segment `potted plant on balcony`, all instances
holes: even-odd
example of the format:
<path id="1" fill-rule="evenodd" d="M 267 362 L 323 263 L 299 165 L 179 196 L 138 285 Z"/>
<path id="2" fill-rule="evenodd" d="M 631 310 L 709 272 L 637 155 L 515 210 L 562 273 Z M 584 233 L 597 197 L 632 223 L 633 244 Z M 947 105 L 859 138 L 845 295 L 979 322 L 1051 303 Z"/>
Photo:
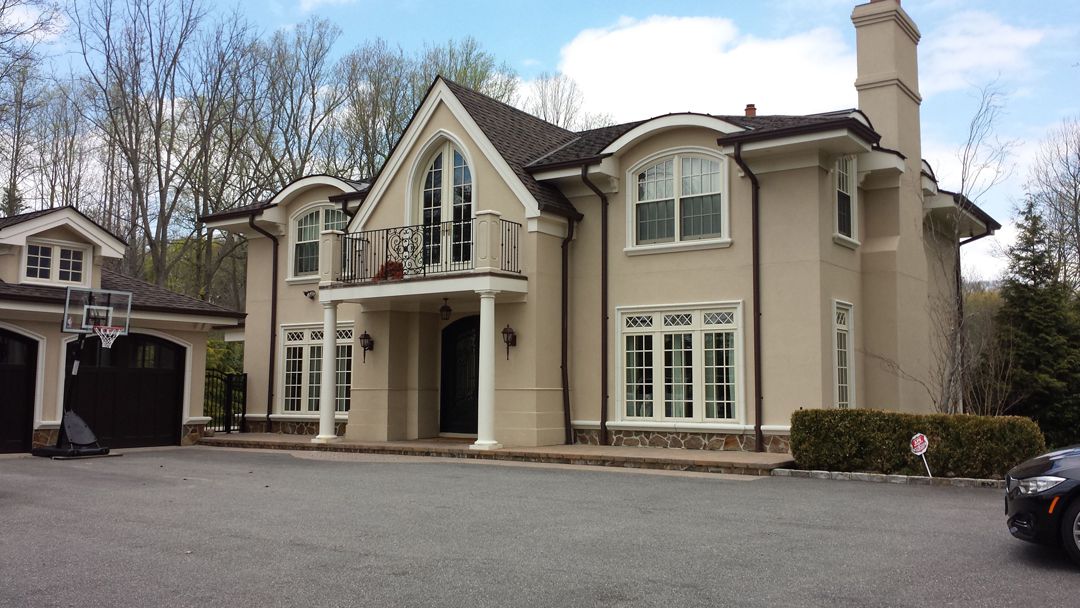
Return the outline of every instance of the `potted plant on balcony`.
<path id="1" fill-rule="evenodd" d="M 390 260 L 383 263 L 373 278 L 373 282 L 377 283 L 386 280 L 401 280 L 404 276 L 404 266 L 400 261 Z"/>

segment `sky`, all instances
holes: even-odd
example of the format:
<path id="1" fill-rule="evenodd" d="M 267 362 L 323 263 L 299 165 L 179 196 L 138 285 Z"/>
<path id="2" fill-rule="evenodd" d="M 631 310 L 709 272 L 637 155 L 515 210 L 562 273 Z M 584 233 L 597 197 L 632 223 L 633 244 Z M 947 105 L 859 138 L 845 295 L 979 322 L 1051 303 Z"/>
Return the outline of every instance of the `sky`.
<path id="1" fill-rule="evenodd" d="M 676 111 L 738 114 L 747 103 L 756 103 L 759 114 L 816 112 L 857 106 L 855 79 L 855 33 L 849 17 L 856 0 L 739 0 L 619 2 L 545 0 L 492 2 L 408 0 L 240 0 L 239 9 L 266 32 L 289 27 L 317 14 L 339 24 L 343 31 L 338 47 L 342 53 L 376 36 L 409 50 L 469 35 L 516 70 L 525 82 L 542 72 L 562 72 L 575 79 L 583 91 L 586 111 L 610 114 L 620 122 Z M 1032 163 L 1047 132 L 1067 118 L 1080 116 L 1080 1 L 1046 0 L 1036 3 L 1009 0 L 903 0 L 902 5 L 923 33 L 919 51 L 923 153 L 945 188 L 958 188 L 959 171 L 957 154 L 978 101 L 977 88 L 995 81 L 1003 96 L 1004 112 L 995 135 L 1013 144 L 1009 177 L 976 202 L 1004 225 L 999 234 L 964 247 L 964 267 L 968 275 L 992 280 L 1006 266 L 1000 251 L 1014 239 L 1013 219 Z"/>

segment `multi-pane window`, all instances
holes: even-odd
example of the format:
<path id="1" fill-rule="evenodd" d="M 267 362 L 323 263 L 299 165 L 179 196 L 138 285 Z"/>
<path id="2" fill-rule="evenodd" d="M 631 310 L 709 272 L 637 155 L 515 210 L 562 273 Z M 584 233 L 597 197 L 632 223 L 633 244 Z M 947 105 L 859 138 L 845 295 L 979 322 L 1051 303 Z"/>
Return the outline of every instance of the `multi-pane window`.
<path id="1" fill-rule="evenodd" d="M 283 413 L 317 413 L 319 409 L 322 363 L 322 350 L 323 330 L 319 328 L 290 328 L 284 332 L 284 372 Z M 348 412 L 350 403 L 353 329 L 339 326 L 336 333 L 336 348 L 335 411 Z"/>
<path id="2" fill-rule="evenodd" d="M 851 348 L 852 336 L 852 307 L 848 304 L 837 302 L 834 307 L 835 353 L 835 401 L 838 408 L 847 409 L 853 407 L 854 398 Z"/>
<path id="3" fill-rule="evenodd" d="M 855 191 L 854 174 L 854 156 L 842 156 L 836 162 L 836 211 L 835 215 L 836 231 L 838 235 L 852 239 L 856 237 L 854 229 L 855 224 L 855 206 L 854 195 Z"/>
<path id="4" fill-rule="evenodd" d="M 722 164 L 719 160 L 702 156 L 676 155 L 653 164 L 637 172 L 634 211 L 634 242 L 640 245 L 718 238 L 723 235 L 722 184 Z"/>
<path id="5" fill-rule="evenodd" d="M 623 417 L 629 419 L 675 420 L 692 422 L 727 421 L 738 419 L 738 385 L 737 316 L 735 307 L 729 308 L 625 313 L 620 317 L 623 351 Z"/>
<path id="6" fill-rule="evenodd" d="M 448 141 L 430 160 L 420 186 L 420 218 L 423 225 L 423 263 L 430 265 L 439 264 L 452 268 L 460 268 L 462 264 L 472 261 L 473 180 L 470 167 L 464 154 Z"/>
<path id="7" fill-rule="evenodd" d="M 60 245 L 37 243 L 28 243 L 26 247 L 26 261 L 25 274 L 28 279 L 53 280 L 65 283 L 84 284 L 86 251 L 80 248 L 65 247 Z"/>
<path id="8" fill-rule="evenodd" d="M 343 230 L 347 223 L 347 216 L 338 208 L 323 208 L 314 210 L 302 216 L 295 222 L 294 235 L 294 275 L 298 276 L 318 273 L 319 255 L 319 245 L 320 233 L 324 230 Z"/>

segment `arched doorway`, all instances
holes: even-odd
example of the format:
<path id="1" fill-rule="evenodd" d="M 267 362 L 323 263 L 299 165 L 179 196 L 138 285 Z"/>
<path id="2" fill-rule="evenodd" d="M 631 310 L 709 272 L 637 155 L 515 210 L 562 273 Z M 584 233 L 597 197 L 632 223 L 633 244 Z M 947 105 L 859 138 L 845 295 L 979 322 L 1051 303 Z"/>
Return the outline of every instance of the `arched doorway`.
<path id="1" fill-rule="evenodd" d="M 458 320 L 445 327 L 442 332 L 440 400 L 440 433 L 477 434 L 477 403 L 480 320 L 479 316 L 470 316 Z"/>
<path id="2" fill-rule="evenodd" d="M 0 329 L 0 386 L 4 396 L 0 401 L 0 453 L 28 452 L 31 448 L 35 391 L 35 381 L 37 370 L 37 354 L 38 344 L 36 340 L 16 333 Z"/>
<path id="3" fill-rule="evenodd" d="M 179 444 L 181 427 L 185 372 L 185 347 L 155 336 L 143 334 L 130 334 L 118 338 L 110 349 L 99 348 L 100 342 L 96 336 L 87 336 L 71 405 L 72 409 L 84 419 L 97 436 L 101 445 L 111 448 L 141 447 Z M 70 372 L 77 341 L 72 341 L 67 346 L 67 368 Z M 65 390 L 71 390 L 71 379 L 69 374 Z"/>

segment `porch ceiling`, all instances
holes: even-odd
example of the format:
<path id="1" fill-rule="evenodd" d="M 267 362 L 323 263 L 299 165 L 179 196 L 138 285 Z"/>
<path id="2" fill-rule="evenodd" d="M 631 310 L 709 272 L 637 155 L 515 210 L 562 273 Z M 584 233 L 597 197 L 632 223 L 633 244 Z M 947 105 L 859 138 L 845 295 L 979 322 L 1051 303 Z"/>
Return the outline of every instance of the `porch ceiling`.
<path id="1" fill-rule="evenodd" d="M 521 300 L 528 292 L 528 281 L 526 277 L 515 274 L 485 273 L 463 273 L 456 275 L 445 275 L 368 283 L 356 285 L 333 284 L 320 286 L 319 295 L 320 302 L 354 302 L 369 305 L 398 305 L 405 304 L 421 306 L 434 303 L 440 304 L 443 298 L 474 299 L 478 291 L 497 291 L 499 300 Z"/>

